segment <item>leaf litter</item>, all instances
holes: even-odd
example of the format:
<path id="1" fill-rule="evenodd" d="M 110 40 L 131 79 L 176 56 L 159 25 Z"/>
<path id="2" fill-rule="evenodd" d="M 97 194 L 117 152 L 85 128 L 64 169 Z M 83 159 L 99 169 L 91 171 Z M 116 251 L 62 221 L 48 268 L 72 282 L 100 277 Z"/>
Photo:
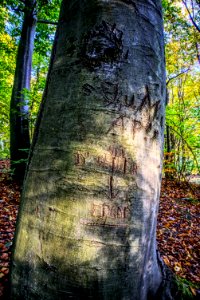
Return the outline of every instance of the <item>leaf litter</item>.
<path id="1" fill-rule="evenodd" d="M 163 180 L 162 183 L 161 193 L 157 225 L 157 237 L 158 249 L 165 264 L 180 278 L 184 280 L 184 282 L 188 283 L 191 291 L 194 296 L 199 295 L 200 285 L 200 260 L 199 262 L 200 254 L 200 241 L 199 237 L 200 225 L 200 185 L 194 184 L 190 184 L 187 182 L 180 182 L 169 180 Z"/>
<path id="2" fill-rule="evenodd" d="M 165 263 L 176 275 L 197 285 L 200 285 L 199 255 L 200 247 L 199 233 L 200 225 L 200 185 L 190 184 L 167 180 L 163 180 L 162 185 L 160 203 L 157 226 L 157 241 L 159 250 L 162 258 Z M 8 290 L 8 283 L 12 246 L 19 204 L 20 194 L 20 189 L 18 185 L 12 181 L 5 169 L 9 167 L 5 162 L 0 161 L 0 298 L 4 298 Z M 191 291 L 195 296 L 196 290 L 191 285 Z"/>

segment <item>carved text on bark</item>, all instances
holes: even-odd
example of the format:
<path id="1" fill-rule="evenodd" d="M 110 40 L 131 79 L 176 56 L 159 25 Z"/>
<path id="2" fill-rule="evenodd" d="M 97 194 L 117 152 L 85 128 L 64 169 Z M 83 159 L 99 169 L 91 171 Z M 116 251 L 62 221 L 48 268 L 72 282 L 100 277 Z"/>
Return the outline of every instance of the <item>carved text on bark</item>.
<path id="1" fill-rule="evenodd" d="M 131 122 L 133 138 L 134 138 L 136 132 L 142 130 L 153 140 L 157 139 L 159 135 L 160 130 L 163 126 L 163 116 L 160 112 L 161 108 L 161 94 L 156 91 L 160 89 L 158 84 L 154 84 L 150 86 L 146 85 L 137 90 L 131 95 L 127 95 L 123 93 L 118 83 L 114 83 L 109 81 L 106 81 L 95 87 L 88 84 L 84 84 L 82 88 L 83 92 L 86 96 L 95 95 L 99 95 L 103 101 L 103 105 L 109 109 L 110 109 L 118 114 L 112 121 L 109 128 L 108 127 L 107 133 L 114 133 L 113 130 L 115 131 L 121 128 L 122 134 L 126 130 L 126 126 L 127 122 Z"/>
<path id="2" fill-rule="evenodd" d="M 135 175 L 137 171 L 137 166 L 135 162 L 130 158 L 128 156 L 123 149 L 124 148 L 119 147 L 109 146 L 108 150 L 103 153 L 101 154 L 103 155 L 96 155 L 98 156 L 93 155 L 89 152 L 86 152 L 78 151 L 74 153 L 74 162 L 75 166 L 83 167 L 84 166 L 93 166 L 94 168 L 99 167 L 104 169 L 110 171 L 112 177 L 114 174 Z M 112 187 L 112 178 L 110 178 L 110 184 Z"/>
<path id="3" fill-rule="evenodd" d="M 130 208 L 127 206 L 114 204 L 104 203 L 94 203 L 92 204 L 91 213 L 91 217 L 93 218 L 81 218 L 79 222 L 83 225 L 92 226 L 113 227 L 127 227 L 131 216 Z"/>
<path id="4" fill-rule="evenodd" d="M 106 203 L 100 204 L 94 204 L 94 203 L 92 204 L 91 215 L 93 217 L 99 217 L 103 218 L 106 217 L 114 219 L 128 219 L 130 216 L 130 209 L 126 206 L 120 206 Z"/>

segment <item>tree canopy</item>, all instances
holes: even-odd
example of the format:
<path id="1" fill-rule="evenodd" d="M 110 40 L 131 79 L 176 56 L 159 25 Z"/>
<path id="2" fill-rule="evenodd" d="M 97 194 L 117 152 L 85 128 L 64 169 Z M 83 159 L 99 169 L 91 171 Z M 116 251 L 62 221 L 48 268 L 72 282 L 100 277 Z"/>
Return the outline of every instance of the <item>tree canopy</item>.
<path id="1" fill-rule="evenodd" d="M 163 0 L 163 7 L 165 31 L 165 46 L 167 77 L 166 81 L 168 90 L 168 104 L 166 116 L 166 123 L 169 127 L 170 149 L 166 146 L 165 150 L 167 156 L 165 163 L 165 169 L 178 178 L 182 178 L 192 172 L 199 172 L 199 116 L 200 84 L 198 79 L 200 74 L 200 35 L 199 30 L 200 26 L 199 5 L 199 1 L 195 0 L 177 0 L 175 1 Z M 0 8 L 1 12 L 1 16 L 0 25 L 1 29 L 0 40 L 1 45 L 0 50 L 1 69 L 0 72 L 1 79 L 0 84 L 0 112 L 2 116 L 0 123 L 0 158 L 9 157 L 9 108 L 13 81 L 15 69 L 15 60 L 22 22 L 23 17 L 24 1 L 9 0 L 2 3 Z M 37 0 L 37 17 L 38 21 L 36 31 L 34 44 L 33 65 L 31 83 L 31 89 L 28 93 L 30 134 L 32 138 L 38 110 L 44 89 L 54 35 L 60 7 L 60 0 Z"/>

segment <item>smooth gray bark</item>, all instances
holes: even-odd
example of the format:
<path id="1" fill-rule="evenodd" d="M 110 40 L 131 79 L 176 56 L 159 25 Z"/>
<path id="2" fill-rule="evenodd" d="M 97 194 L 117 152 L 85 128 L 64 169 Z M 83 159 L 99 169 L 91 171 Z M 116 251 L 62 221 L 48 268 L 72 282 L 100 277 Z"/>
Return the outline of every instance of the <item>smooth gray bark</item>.
<path id="1" fill-rule="evenodd" d="M 24 177 L 30 144 L 29 127 L 29 113 L 27 92 L 30 88 L 31 72 L 32 60 L 32 56 L 34 44 L 34 39 L 36 24 L 36 16 L 35 12 L 36 4 L 36 0 L 26 0 L 24 9 L 24 16 L 21 35 L 16 59 L 16 66 L 11 100 L 10 109 L 10 148 L 11 168 L 14 172 L 14 176 L 18 181 L 22 182 Z"/>
<path id="2" fill-rule="evenodd" d="M 162 17 L 160 1 L 99 0 L 95 1 L 72 0 L 68 1 L 63 0 L 48 81 L 35 135 L 33 148 L 21 204 L 14 249 L 11 278 L 11 299 L 132 299 L 137 300 L 156 299 L 156 294 L 162 283 L 162 276 L 156 253 L 156 220 L 160 190 L 163 138 L 165 95 L 165 73 Z"/>

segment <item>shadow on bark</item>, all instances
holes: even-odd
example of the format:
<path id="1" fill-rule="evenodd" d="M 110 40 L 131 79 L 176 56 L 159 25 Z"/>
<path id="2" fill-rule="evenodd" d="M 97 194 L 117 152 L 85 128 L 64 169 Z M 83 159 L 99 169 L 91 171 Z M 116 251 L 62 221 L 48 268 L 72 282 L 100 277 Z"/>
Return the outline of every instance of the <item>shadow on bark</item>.
<path id="1" fill-rule="evenodd" d="M 118 300 L 127 299 L 141 299 L 139 294 L 134 294 L 134 291 L 138 291 L 141 287 L 142 278 L 138 281 L 138 274 L 135 273 L 135 268 L 128 267 L 127 259 L 123 254 L 130 252 L 130 247 L 126 246 L 121 246 L 127 250 L 120 251 L 114 247 L 108 249 L 105 247 L 100 248 L 99 255 L 104 258 L 104 263 L 107 269 L 98 268 L 99 260 L 87 262 L 80 266 L 71 265 L 70 267 L 66 267 L 64 261 L 55 254 L 51 259 L 51 263 L 47 262 L 42 258 L 36 255 L 34 258 L 34 263 L 26 263 L 15 261 L 14 266 L 17 265 L 17 271 L 14 276 L 19 276 L 19 280 L 16 286 L 13 284 L 12 289 L 15 293 L 15 297 L 7 295 L 5 299 L 27 300 L 28 299 L 56 299 L 60 300 L 67 299 L 74 299 L 78 300 L 89 299 L 114 299 Z M 153 291 L 148 293 L 147 300 L 179 300 L 181 295 L 177 290 L 177 286 L 173 274 L 164 266 L 165 272 L 165 276 L 157 292 Z M 133 262 L 138 260 L 137 255 L 129 255 L 129 259 Z M 90 268 L 90 263 L 94 266 Z M 106 234 L 103 231 L 103 236 Z"/>
<path id="2" fill-rule="evenodd" d="M 131 295 L 139 289 L 142 281 L 143 274 L 142 258 L 138 257 L 137 248 L 135 254 L 132 253 L 134 248 L 130 246 L 130 242 L 137 241 L 137 245 L 142 245 L 142 241 L 139 215 L 134 214 L 134 224 L 138 223 L 138 228 L 134 227 L 134 237 L 129 226 L 111 226 L 103 223 L 90 225 L 85 225 L 85 231 L 84 235 L 88 237 L 88 241 L 83 238 L 72 239 L 73 231 L 79 232 L 80 224 L 73 224 L 70 229 L 66 228 L 64 233 L 61 227 L 62 222 L 67 216 L 58 209 L 51 207 L 51 199 L 54 203 L 55 190 L 48 188 L 48 194 L 41 192 L 37 192 L 41 181 L 41 175 L 35 179 L 35 193 L 34 197 L 29 197 L 29 205 L 26 218 L 28 220 L 27 231 L 29 236 L 28 240 L 24 241 L 21 248 L 25 255 L 21 254 L 19 249 L 17 249 L 16 258 L 19 254 L 20 259 L 14 259 L 12 270 L 12 294 L 11 299 L 120 299 L 126 298 L 132 299 Z M 87 247 L 91 248 L 95 253 L 95 259 L 84 258 L 84 247 L 88 251 Z M 57 198 L 56 199 L 57 207 L 59 207 L 59 192 L 61 203 L 63 200 L 63 191 L 56 191 Z M 41 214 L 40 221 L 45 222 L 44 226 L 38 227 L 38 213 Z M 61 214 L 61 225 L 57 221 L 56 214 Z M 73 206 L 68 205 L 68 215 Z M 139 296 L 132 298 L 140 300 Z M 36 232 L 37 239 L 35 242 L 35 233 Z M 82 201 L 84 201 L 84 195 L 82 195 Z M 55 177 L 51 178 L 54 182 Z M 44 203 L 48 200 L 48 204 Z"/>
<path id="3" fill-rule="evenodd" d="M 61 145 L 63 136 L 57 136 L 57 142 L 51 143 L 49 149 L 39 137 L 31 163 L 21 203 L 17 239 L 12 268 L 12 290 L 11 299 L 114 299 L 128 299 L 139 300 L 144 299 L 142 293 L 150 288 L 154 298 L 158 286 L 155 280 L 153 271 L 155 262 L 155 237 L 153 233 L 152 212 L 150 211 L 147 217 L 141 217 L 144 207 L 144 199 L 136 192 L 134 182 L 120 167 L 114 174 L 118 178 L 118 182 L 123 179 L 128 182 L 124 187 L 119 185 L 117 189 L 111 186 L 110 178 L 106 186 L 104 177 L 112 178 L 113 173 L 112 156 L 107 164 L 99 165 L 94 167 L 94 159 L 90 165 L 90 157 L 74 157 L 74 150 L 70 145 L 74 143 L 84 143 L 89 135 L 98 132 L 98 137 L 101 141 L 105 135 L 102 124 L 97 123 L 95 117 L 88 119 L 80 108 L 77 117 L 77 127 L 71 123 L 71 132 L 66 132 L 70 141 L 63 152 Z M 84 127 L 84 122 L 90 123 L 85 126 L 91 130 L 80 137 L 80 125 Z M 101 210 L 89 207 L 87 203 L 92 204 L 94 197 L 101 206 Z M 115 148 L 123 150 L 125 146 L 115 140 Z M 59 130 L 62 121 L 61 117 L 54 128 L 54 130 Z M 135 163 L 134 158 L 129 155 L 129 163 L 132 167 Z M 89 186 L 84 185 L 84 176 L 90 181 Z M 94 183 L 87 178 L 95 178 Z M 146 181 L 145 184 L 150 187 L 151 183 Z M 107 199 L 104 206 L 102 199 Z M 129 204 L 128 211 L 125 205 Z M 98 179 L 99 174 L 102 181 Z M 113 205 L 114 209 L 108 206 Z M 41 139 L 43 134 L 41 129 Z"/>

